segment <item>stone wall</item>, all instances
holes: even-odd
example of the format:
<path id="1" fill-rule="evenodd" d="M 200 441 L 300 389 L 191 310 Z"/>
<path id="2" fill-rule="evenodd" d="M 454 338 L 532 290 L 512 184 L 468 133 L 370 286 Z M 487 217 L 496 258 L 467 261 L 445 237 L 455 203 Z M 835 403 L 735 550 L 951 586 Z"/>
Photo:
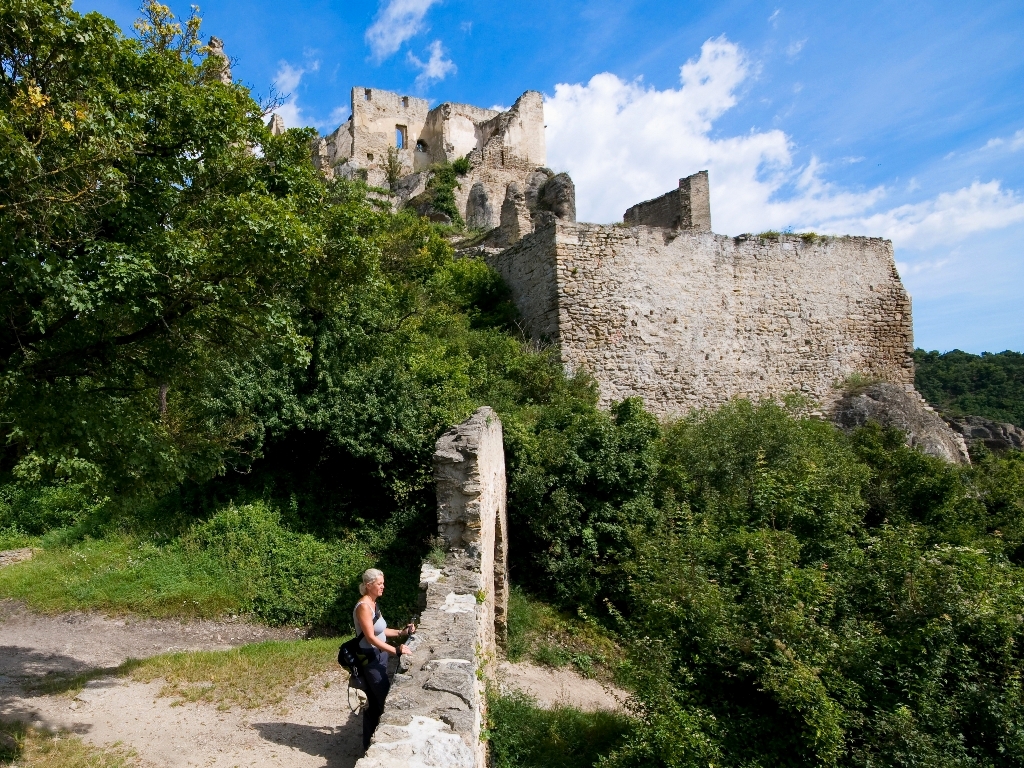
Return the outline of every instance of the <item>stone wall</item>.
<path id="1" fill-rule="evenodd" d="M 587 369 L 599 382 L 602 405 L 638 394 L 656 414 L 679 414 L 703 407 L 716 406 L 734 396 L 757 398 L 799 391 L 829 407 L 841 394 L 835 385 L 855 373 L 913 388 L 911 302 L 896 272 L 891 242 L 873 238 L 729 237 L 702 232 L 640 226 L 596 225 L 554 220 L 503 253 L 488 256 L 489 263 L 504 277 L 533 337 L 554 341 L 568 370 Z"/>
<path id="2" fill-rule="evenodd" d="M 487 744 L 480 739 L 486 704 L 482 676 L 493 665 L 497 643 L 504 643 L 508 594 L 504 455 L 501 423 L 492 409 L 483 406 L 465 422 L 444 434 L 437 442 L 434 463 L 438 505 L 438 530 L 447 550 L 442 568 L 425 561 L 421 569 L 422 611 L 416 639 L 411 642 L 413 658 L 403 657 L 401 670 L 395 676 L 382 718 L 367 754 L 357 762 L 356 768 L 411 768 L 423 766 L 450 766 L 454 768 L 485 768 Z"/>
<path id="3" fill-rule="evenodd" d="M 702 171 L 680 180 L 678 188 L 657 198 L 634 205 L 624 213 L 624 223 L 631 226 L 643 225 L 674 229 L 684 229 L 711 232 L 711 225 L 709 179 L 707 171 Z"/>

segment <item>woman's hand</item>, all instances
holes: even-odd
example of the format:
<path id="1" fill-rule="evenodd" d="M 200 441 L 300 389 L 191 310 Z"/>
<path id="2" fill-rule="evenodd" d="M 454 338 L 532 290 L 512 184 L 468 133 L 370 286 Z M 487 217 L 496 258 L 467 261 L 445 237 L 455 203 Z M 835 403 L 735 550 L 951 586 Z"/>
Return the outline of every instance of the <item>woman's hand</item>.
<path id="1" fill-rule="evenodd" d="M 407 638 L 415 634 L 416 630 L 415 624 L 410 622 L 410 623 L 406 625 L 404 632 Z"/>
<path id="2" fill-rule="evenodd" d="M 412 652 L 406 644 L 401 644 L 398 649 L 400 654 L 404 656 L 411 656 Z"/>

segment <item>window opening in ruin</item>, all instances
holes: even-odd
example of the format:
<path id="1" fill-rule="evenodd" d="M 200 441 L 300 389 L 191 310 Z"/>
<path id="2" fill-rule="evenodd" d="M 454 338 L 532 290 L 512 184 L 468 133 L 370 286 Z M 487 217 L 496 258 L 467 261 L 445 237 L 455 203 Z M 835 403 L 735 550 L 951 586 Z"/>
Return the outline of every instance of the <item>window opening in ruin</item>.
<path id="1" fill-rule="evenodd" d="M 364 100 L 366 101 L 370 101 L 371 99 L 371 89 L 364 89 Z"/>
<path id="2" fill-rule="evenodd" d="M 369 161 L 373 161 L 374 160 L 374 156 L 373 153 L 367 153 L 367 158 Z"/>
<path id="3" fill-rule="evenodd" d="M 405 96 L 406 97 L 402 97 L 402 106 L 406 108 L 409 106 L 409 97 Z"/>
<path id="4" fill-rule="evenodd" d="M 404 149 L 406 145 L 406 134 L 407 130 L 406 126 L 396 125 L 396 147 L 399 149 Z"/>
<path id="5" fill-rule="evenodd" d="M 428 147 L 425 141 L 419 139 L 416 143 L 416 151 L 419 152 L 424 152 L 424 153 L 428 151 Z"/>

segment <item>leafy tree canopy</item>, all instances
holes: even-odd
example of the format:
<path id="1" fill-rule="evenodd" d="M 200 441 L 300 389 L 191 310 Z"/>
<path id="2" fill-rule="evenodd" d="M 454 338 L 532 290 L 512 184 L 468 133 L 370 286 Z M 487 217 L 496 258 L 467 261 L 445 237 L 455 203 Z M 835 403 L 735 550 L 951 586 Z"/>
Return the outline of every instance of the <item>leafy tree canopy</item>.
<path id="1" fill-rule="evenodd" d="M 928 352 L 918 349 L 914 354 L 916 366 L 915 385 L 925 398 L 948 416 L 975 415 L 1024 427 L 1024 354 L 1010 351 L 977 355 L 955 350 L 942 354 L 936 351 Z"/>

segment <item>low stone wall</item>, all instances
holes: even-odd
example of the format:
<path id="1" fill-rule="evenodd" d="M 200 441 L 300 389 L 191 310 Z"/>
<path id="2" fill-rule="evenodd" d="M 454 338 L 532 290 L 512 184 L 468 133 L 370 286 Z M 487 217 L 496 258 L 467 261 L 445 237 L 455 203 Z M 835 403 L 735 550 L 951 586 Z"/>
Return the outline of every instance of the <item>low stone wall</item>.
<path id="1" fill-rule="evenodd" d="M 483 406 L 471 418 L 446 433 L 437 441 L 434 463 L 438 503 L 438 530 L 445 543 L 446 557 L 441 568 L 425 561 L 421 569 L 422 611 L 417 636 L 411 643 L 413 658 L 404 657 L 393 684 L 382 718 L 367 755 L 356 763 L 357 768 L 419 768 L 423 766 L 450 766 L 454 768 L 485 768 L 486 745 L 480 738 L 486 707 L 482 677 L 493 664 L 497 642 L 504 642 L 508 594 L 506 497 L 502 426 L 494 410 Z"/>

